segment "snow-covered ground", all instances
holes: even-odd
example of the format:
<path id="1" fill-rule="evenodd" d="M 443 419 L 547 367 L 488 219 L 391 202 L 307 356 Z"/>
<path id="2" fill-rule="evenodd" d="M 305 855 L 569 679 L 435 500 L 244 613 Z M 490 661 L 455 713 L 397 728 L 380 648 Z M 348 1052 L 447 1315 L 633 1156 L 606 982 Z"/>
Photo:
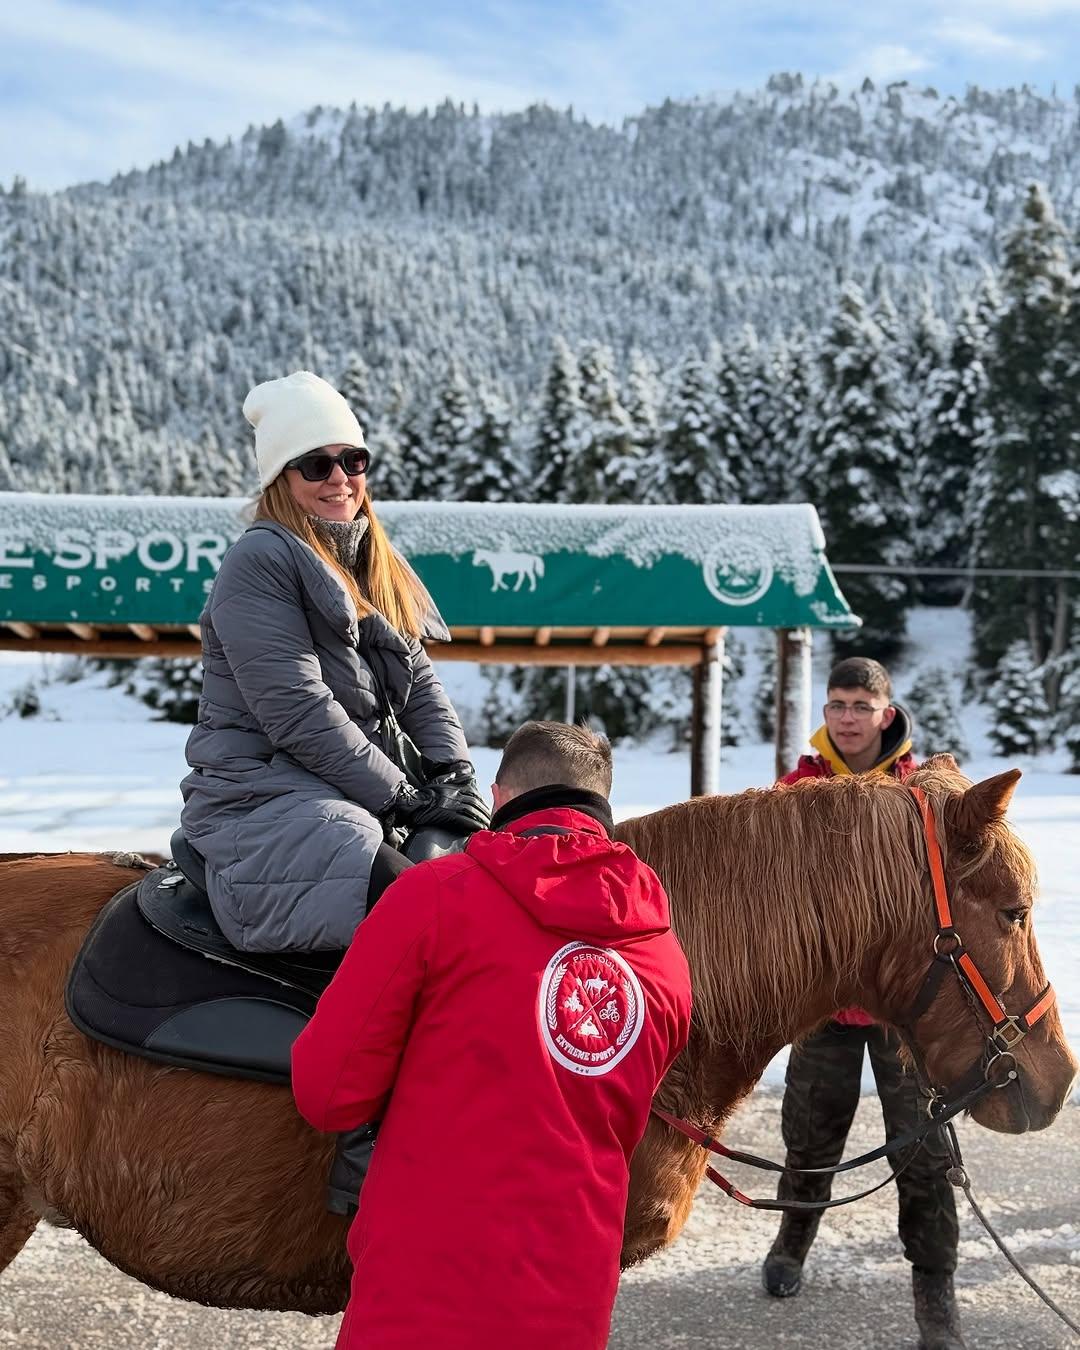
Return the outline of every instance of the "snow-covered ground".
<path id="1" fill-rule="evenodd" d="M 180 811 L 178 784 L 186 771 L 183 752 L 188 728 L 150 720 L 150 711 L 97 674 L 68 683 L 72 663 L 65 658 L 0 654 L 0 711 L 8 705 L 14 691 L 31 679 L 39 688 L 43 711 L 33 718 L 0 717 L 0 852 L 125 848 L 165 852 Z M 1068 775 L 1062 758 L 1047 756 L 1020 765 L 1025 771 L 1010 816 L 1038 860 L 1042 885 L 1038 928 L 1043 955 L 1059 996 L 1067 1030 L 1074 1044 L 1080 1045 L 1080 912 L 1070 891 L 1080 870 L 1080 776 Z M 618 747 L 613 798 L 617 818 L 637 815 L 685 798 L 689 785 L 689 757 L 649 745 Z M 896 668 L 899 697 L 918 668 L 929 661 L 959 674 L 966 659 L 967 633 L 963 615 L 954 610 L 920 610 L 911 622 L 913 657 Z M 772 781 L 772 745 L 753 743 L 724 750 L 722 790 L 735 791 Z M 963 710 L 964 735 L 973 753 L 964 768 L 977 779 L 1013 765 L 993 757 L 987 742 L 985 709 L 972 703 Z M 456 702 L 465 707 L 477 697 L 476 671 L 471 667 L 448 662 L 440 669 Z M 475 757 L 482 784 L 491 783 L 499 752 L 478 747 Z M 747 705 L 757 666 L 758 647 L 751 641 L 739 695 Z M 818 644 L 819 688 L 827 659 L 823 642 Z M 766 1081 L 776 1081 L 783 1059 L 771 1068 Z"/>

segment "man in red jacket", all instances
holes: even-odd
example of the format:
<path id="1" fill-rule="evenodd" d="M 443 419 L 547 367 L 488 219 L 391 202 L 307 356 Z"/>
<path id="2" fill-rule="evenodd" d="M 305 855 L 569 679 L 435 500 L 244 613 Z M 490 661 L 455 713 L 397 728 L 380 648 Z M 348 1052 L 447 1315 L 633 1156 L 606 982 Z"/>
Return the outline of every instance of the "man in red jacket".
<path id="1" fill-rule="evenodd" d="M 654 1092 L 688 1038 L 691 998 L 688 966 L 669 924 L 668 901 L 656 875 L 625 846 L 610 839 L 610 746 L 587 729 L 533 722 L 516 731 L 505 750 L 495 783 L 492 828 L 470 837 L 465 852 L 410 868 L 387 890 L 359 928 L 343 964 L 293 1051 L 293 1090 L 302 1115 L 319 1130 L 344 1131 L 381 1118 L 381 1127 L 348 1242 L 355 1275 L 338 1346 L 371 1350 L 599 1349 L 605 1347 L 618 1280 L 630 1156 L 644 1132 Z"/>
<path id="2" fill-rule="evenodd" d="M 859 1099 L 863 1054 L 868 1051 L 881 1103 L 887 1137 L 893 1139 L 921 1122 L 926 1112 L 912 1075 L 905 1072 L 898 1058 L 899 1039 L 894 1032 L 875 1023 L 861 1008 L 842 1009 L 821 1029 L 790 1050 L 781 1123 L 790 1168 L 829 1167 L 840 1161 Z M 804 756 L 781 783 L 853 773 L 888 773 L 903 780 L 915 770 L 909 715 L 892 702 L 891 680 L 881 663 L 866 658 L 851 658 L 838 663 L 829 674 L 824 724 L 810 740 L 817 754 Z M 923 1350 L 963 1350 L 952 1280 L 957 1260 L 958 1229 L 952 1188 L 945 1176 L 947 1162 L 939 1142 L 928 1140 L 897 1179 L 900 1237 L 912 1270 L 916 1314 Z M 764 1288 L 775 1297 L 791 1297 L 800 1290 L 802 1266 L 817 1231 L 821 1214 L 786 1213 L 763 1268 Z M 830 1177 L 783 1176 L 778 1189 L 779 1198 L 815 1201 L 830 1197 Z"/>

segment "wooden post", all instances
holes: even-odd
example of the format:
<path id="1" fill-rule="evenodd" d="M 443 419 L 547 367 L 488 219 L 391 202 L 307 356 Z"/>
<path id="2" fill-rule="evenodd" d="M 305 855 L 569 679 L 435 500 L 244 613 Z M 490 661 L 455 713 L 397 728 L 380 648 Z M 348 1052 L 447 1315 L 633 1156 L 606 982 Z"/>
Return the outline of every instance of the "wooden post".
<path id="1" fill-rule="evenodd" d="M 716 794 L 719 790 L 720 752 L 721 748 L 723 662 L 725 641 L 723 628 L 709 632 L 710 640 L 704 645 L 702 662 L 693 668 L 690 795 L 694 796 Z"/>
<path id="2" fill-rule="evenodd" d="M 777 629 L 776 671 L 775 777 L 779 779 L 796 767 L 799 756 L 808 743 L 811 731 L 812 667 L 812 630 L 808 628 Z"/>

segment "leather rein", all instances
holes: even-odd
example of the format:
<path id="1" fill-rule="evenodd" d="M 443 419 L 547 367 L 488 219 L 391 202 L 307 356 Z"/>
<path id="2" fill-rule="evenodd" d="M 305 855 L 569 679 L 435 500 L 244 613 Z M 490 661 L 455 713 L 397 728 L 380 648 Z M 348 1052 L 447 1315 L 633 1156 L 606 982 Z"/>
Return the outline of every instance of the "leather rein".
<path id="1" fill-rule="evenodd" d="M 888 1184 L 913 1160 L 927 1135 L 938 1131 L 988 1093 L 1007 1086 L 1019 1078 L 1014 1051 L 1054 1004 L 1055 994 L 1049 982 L 1024 1012 L 1010 1015 L 992 991 L 956 930 L 946 883 L 942 856 L 933 809 L 921 788 L 909 787 L 920 812 L 933 888 L 936 924 L 931 963 L 918 995 L 902 1027 L 908 1030 L 930 1009 L 949 970 L 955 974 L 981 1028 L 983 1015 L 991 1022 L 983 1056 L 949 1093 L 929 1089 L 929 1117 L 921 1125 L 854 1159 L 824 1168 L 790 1168 L 759 1156 L 726 1147 L 705 1130 L 654 1105 L 651 1113 L 713 1155 L 774 1173 L 829 1175 L 852 1170 L 888 1155 L 910 1149 L 909 1155 L 884 1181 L 864 1191 L 834 1201 L 799 1201 L 749 1197 L 710 1165 L 706 1169 L 706 1177 L 743 1206 L 764 1210 L 818 1211 L 855 1202 Z M 908 1035 L 909 1045 L 914 1049 L 914 1036 Z"/>

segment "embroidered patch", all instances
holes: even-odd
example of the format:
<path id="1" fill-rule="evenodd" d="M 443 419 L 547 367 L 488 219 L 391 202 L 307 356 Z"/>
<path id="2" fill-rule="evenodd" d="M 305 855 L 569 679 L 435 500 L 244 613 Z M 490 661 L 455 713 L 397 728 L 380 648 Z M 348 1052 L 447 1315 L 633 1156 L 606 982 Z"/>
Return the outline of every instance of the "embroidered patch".
<path id="1" fill-rule="evenodd" d="M 548 963 L 540 984 L 538 1014 L 544 1041 L 554 1061 L 580 1075 L 595 1076 L 606 1074 L 624 1058 L 636 1042 L 644 1023 L 645 1005 L 640 983 L 630 965 L 614 951 L 575 940 L 557 951 Z"/>

